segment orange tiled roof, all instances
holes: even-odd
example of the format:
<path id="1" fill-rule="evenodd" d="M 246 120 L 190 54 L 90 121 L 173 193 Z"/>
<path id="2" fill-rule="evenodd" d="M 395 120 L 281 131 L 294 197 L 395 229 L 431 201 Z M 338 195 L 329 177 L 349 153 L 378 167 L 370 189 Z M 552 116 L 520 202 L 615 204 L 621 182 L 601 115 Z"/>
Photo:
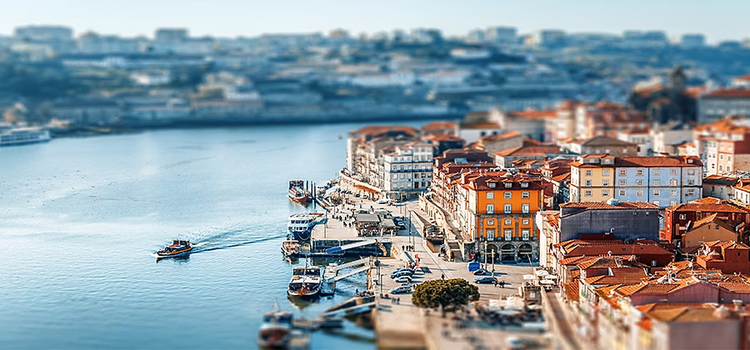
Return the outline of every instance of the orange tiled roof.
<path id="1" fill-rule="evenodd" d="M 486 143 L 501 141 L 509 139 L 516 137 L 520 137 L 524 136 L 520 133 L 516 131 L 508 131 L 510 132 L 506 132 L 499 134 L 488 135 L 480 138 L 479 142 L 483 144 L 488 144 Z"/>
<path id="2" fill-rule="evenodd" d="M 707 97 L 728 98 L 750 98 L 750 90 L 746 89 L 719 89 L 721 90 L 716 90 L 708 93 L 703 96 Z"/>
<path id="3" fill-rule="evenodd" d="M 570 283 L 565 283 L 563 286 L 567 298 L 571 301 L 578 301 L 579 299 L 579 283 L 577 279 Z"/>
<path id="4" fill-rule="evenodd" d="M 516 117 L 529 118 L 535 118 L 533 119 L 542 118 L 554 118 L 557 116 L 557 112 L 554 110 L 527 110 L 525 111 L 515 111 L 507 112 L 508 116 Z"/>
<path id="5" fill-rule="evenodd" d="M 643 268 L 629 267 L 624 267 L 620 268 L 610 268 L 611 275 L 606 275 L 591 277 L 583 280 L 588 284 L 593 285 L 616 284 L 629 284 L 640 283 L 642 279 L 647 278 L 648 276 Z"/>
<path id="6" fill-rule="evenodd" d="M 553 154 L 562 152 L 558 146 L 522 146 L 513 149 L 502 151 L 495 153 L 495 155 L 500 156 L 544 156 L 548 154 Z"/>
<path id="7" fill-rule="evenodd" d="M 603 202 L 570 202 L 559 205 L 564 208 L 585 209 L 598 209 L 596 210 L 605 209 L 631 209 L 635 208 L 646 209 L 658 209 L 658 206 L 652 203 L 644 202 L 620 202 L 616 205 Z"/>
<path id="8" fill-rule="evenodd" d="M 423 130 L 428 131 L 451 130 L 455 130 L 456 124 L 452 122 L 440 121 L 435 121 L 437 122 L 432 122 L 424 125 L 420 128 Z"/>

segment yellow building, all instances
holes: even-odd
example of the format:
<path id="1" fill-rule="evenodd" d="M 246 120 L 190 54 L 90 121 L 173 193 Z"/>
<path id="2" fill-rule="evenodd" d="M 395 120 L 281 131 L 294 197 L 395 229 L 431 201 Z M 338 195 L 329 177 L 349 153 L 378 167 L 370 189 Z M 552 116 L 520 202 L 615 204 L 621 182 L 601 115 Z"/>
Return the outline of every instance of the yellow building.
<path id="1" fill-rule="evenodd" d="M 580 157 L 578 162 L 571 163 L 570 202 L 604 202 L 614 197 L 615 183 L 615 173 L 614 164 L 615 157 L 604 154 L 598 155 L 584 155 Z"/>

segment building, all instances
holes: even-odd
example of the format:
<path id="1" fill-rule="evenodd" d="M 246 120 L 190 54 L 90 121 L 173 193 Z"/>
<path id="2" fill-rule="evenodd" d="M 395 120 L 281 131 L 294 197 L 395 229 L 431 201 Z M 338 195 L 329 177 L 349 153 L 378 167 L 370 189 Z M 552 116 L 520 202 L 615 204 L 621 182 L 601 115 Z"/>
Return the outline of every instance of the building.
<path id="1" fill-rule="evenodd" d="M 467 144 L 470 144 L 477 141 L 482 137 L 490 135 L 500 134 L 504 132 L 503 128 L 496 120 L 492 119 L 490 114 L 487 112 L 474 112 L 466 115 L 463 120 L 456 123 L 456 136 L 465 140 Z"/>
<path id="2" fill-rule="evenodd" d="M 144 40 L 136 38 L 122 38 L 118 36 L 108 35 L 100 35 L 93 32 L 89 32 L 80 36 L 78 40 L 78 51 L 85 54 L 131 54 L 140 52 Z"/>
<path id="3" fill-rule="evenodd" d="M 680 39 L 679 43 L 681 47 L 689 49 L 700 48 L 705 47 L 706 43 L 706 37 L 702 34 L 683 34 Z"/>
<path id="4" fill-rule="evenodd" d="M 657 122 L 663 124 L 670 122 L 688 123 L 696 120 L 697 114 L 697 102 L 695 96 L 687 90 L 687 79 L 684 70 L 681 66 L 676 66 L 669 74 L 668 84 L 663 85 L 660 83 L 636 88 L 628 95 L 628 106 L 637 111 L 645 113 L 649 123 Z"/>
<path id="5" fill-rule="evenodd" d="M 652 146 L 654 154 L 660 154 L 683 155 L 678 153 L 677 146 L 685 143 L 686 142 L 693 142 L 693 129 L 687 124 L 670 123 L 664 124 L 658 124 L 653 124 L 649 131 Z"/>
<path id="6" fill-rule="evenodd" d="M 736 232 L 740 235 L 740 239 L 744 239 L 747 228 L 750 223 L 750 212 L 741 207 L 722 200 L 712 199 L 707 198 L 699 201 L 685 203 L 666 208 L 664 212 L 664 228 L 660 234 L 662 240 L 666 240 L 678 247 L 682 247 L 685 243 L 683 240 L 683 236 L 690 228 L 694 228 L 696 223 L 713 215 L 717 216 L 711 220 L 719 219 L 726 223 Z"/>
<path id="7" fill-rule="evenodd" d="M 575 139 L 569 140 L 562 140 L 558 142 L 562 149 L 572 153 L 584 155 L 605 153 L 615 157 L 623 157 L 634 156 L 638 154 L 638 147 L 636 144 L 620 140 L 606 136 L 596 136 L 591 138 L 582 140 Z"/>
<path id="8" fill-rule="evenodd" d="M 702 164 L 697 157 L 614 157 L 604 154 L 580 156 L 577 162 L 571 164 L 570 202 L 601 202 L 613 198 L 620 201 L 653 203 L 659 207 L 664 208 L 702 198 L 702 183 L 703 171 Z"/>
<path id="9" fill-rule="evenodd" d="M 485 37 L 488 41 L 499 44 L 515 44 L 518 40 L 517 33 L 517 29 L 514 27 L 507 27 L 499 26 L 497 27 L 491 27 L 486 29 L 486 33 Z"/>
<path id="10" fill-rule="evenodd" d="M 725 221 L 718 218 L 718 214 L 714 213 L 694 222 L 688 224 L 687 231 L 682 236 L 682 251 L 691 254 L 706 242 L 717 241 L 738 241 L 738 236 L 734 227 Z"/>
<path id="11" fill-rule="evenodd" d="M 750 117 L 750 89 L 742 88 L 728 88 L 713 91 L 702 95 L 698 100 L 698 117 L 697 121 L 701 124 L 715 122 L 727 116 L 739 116 Z"/>
<path id="12" fill-rule="evenodd" d="M 740 178 L 717 175 L 711 175 L 703 178 L 703 197 L 712 197 L 728 201 L 732 199 L 735 185 L 739 184 Z"/>
<path id="13" fill-rule="evenodd" d="M 651 156 L 655 153 L 653 151 L 652 140 L 649 129 L 637 129 L 633 130 L 623 130 L 618 132 L 616 138 L 619 140 L 630 143 L 636 145 L 636 149 L 637 151 L 636 155 L 641 156 Z"/>
<path id="14" fill-rule="evenodd" d="M 506 130 L 518 132 L 528 138 L 539 141 L 551 141 L 554 137 L 552 129 L 547 126 L 556 122 L 557 116 L 557 110 L 542 110 L 504 111 L 499 108 L 494 108 L 489 113 L 489 118 L 502 126 Z"/>
<path id="15" fill-rule="evenodd" d="M 14 35 L 17 39 L 27 41 L 45 42 L 46 41 L 73 41 L 73 31 L 71 28 L 62 26 L 51 26 L 43 25 L 45 26 L 28 25 L 30 26 L 16 27 L 14 31 Z"/>
<path id="16" fill-rule="evenodd" d="M 188 30 L 184 28 L 160 28 L 155 31 L 155 41 L 163 42 L 170 41 L 183 41 L 189 38 Z"/>
<path id="17" fill-rule="evenodd" d="M 483 251 L 494 252 L 497 261 L 509 260 L 530 262 L 538 259 L 538 249 L 539 235 L 534 223 L 535 214 L 542 208 L 543 186 L 523 174 L 471 172 L 463 175 L 459 187 L 458 206 L 455 218 L 461 230 L 481 244 L 475 246 L 479 256 Z"/>
<path id="18" fill-rule="evenodd" d="M 520 133 L 516 131 L 503 132 L 505 133 L 487 135 L 482 137 L 477 141 L 468 145 L 469 148 L 483 151 L 489 154 L 494 154 L 499 152 L 517 148 L 523 146 L 525 137 Z"/>
<path id="19" fill-rule="evenodd" d="M 512 163 L 518 160 L 545 160 L 549 158 L 554 158 L 562 153 L 561 149 L 557 146 L 527 145 L 529 146 L 523 146 L 495 153 L 495 164 L 502 168 L 512 168 Z"/>
<path id="20" fill-rule="evenodd" d="M 738 117 L 722 118 L 714 122 L 696 127 L 694 134 L 694 141 L 700 157 L 704 164 L 704 168 L 707 175 L 717 175 L 731 174 L 737 171 L 745 171 L 750 169 L 750 119 Z"/>
<path id="21" fill-rule="evenodd" d="M 622 202 L 611 200 L 607 202 L 570 203 L 560 204 L 559 231 L 560 242 L 576 239 L 584 239 L 588 236 L 593 237 L 607 234 L 610 238 L 620 240 L 633 240 L 640 239 L 659 240 L 659 210 L 657 206 L 650 203 L 640 202 Z"/>
<path id="22" fill-rule="evenodd" d="M 347 141 L 347 164 L 346 169 L 349 176 L 380 189 L 384 189 L 384 165 L 381 151 L 387 148 L 398 146 L 417 141 L 418 130 L 414 128 L 406 126 L 369 126 L 350 132 Z"/>
<path id="23" fill-rule="evenodd" d="M 525 44 L 528 46 L 532 46 L 550 48 L 557 48 L 561 47 L 565 45 L 566 33 L 561 30 L 540 30 L 533 33 L 527 37 Z"/>
<path id="24" fill-rule="evenodd" d="M 433 148 L 431 144 L 423 142 L 412 142 L 405 144 L 381 150 L 384 167 L 384 181 L 383 183 L 386 196 L 390 198 L 401 198 L 411 195 L 416 192 L 423 192 L 427 190 L 432 179 L 433 171 L 432 167 L 433 163 Z"/>
<path id="25" fill-rule="evenodd" d="M 457 187 L 464 173 L 468 173 L 476 171 L 493 171 L 497 170 L 495 165 L 490 157 L 485 152 L 474 150 L 468 150 L 455 149 L 446 151 L 440 156 L 434 158 L 432 182 L 430 189 L 430 194 L 432 201 L 449 213 L 456 213 L 458 206 L 464 204 L 458 202 L 458 192 Z"/>
<path id="26" fill-rule="evenodd" d="M 696 263 L 705 269 L 710 270 L 718 270 L 725 274 L 742 274 L 746 276 L 750 275 L 750 247 L 744 244 L 736 242 L 735 240 L 715 240 L 717 241 L 704 242 L 696 258 Z"/>
<path id="27" fill-rule="evenodd" d="M 109 125 L 113 124 L 119 121 L 123 113 L 121 106 L 116 102 L 109 99 L 87 98 L 81 99 L 59 99 L 52 102 L 51 117 L 61 121 L 66 121 L 76 126 Z"/>
<path id="28" fill-rule="evenodd" d="M 750 74 L 738 77 L 732 79 L 732 87 L 733 87 L 741 89 L 746 89 L 750 88 Z"/>

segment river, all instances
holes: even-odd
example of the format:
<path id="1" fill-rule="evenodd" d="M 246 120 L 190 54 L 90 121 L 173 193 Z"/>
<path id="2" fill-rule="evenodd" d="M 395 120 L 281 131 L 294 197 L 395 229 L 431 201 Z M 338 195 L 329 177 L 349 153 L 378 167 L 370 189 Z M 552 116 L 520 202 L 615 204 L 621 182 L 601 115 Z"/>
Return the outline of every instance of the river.
<path id="1" fill-rule="evenodd" d="M 285 292 L 293 267 L 279 253 L 288 215 L 307 210 L 286 198 L 287 180 L 297 178 L 324 183 L 345 165 L 346 132 L 363 126 L 355 123 L 313 126 L 275 126 L 166 130 L 99 137 L 57 139 L 45 144 L 0 148 L 0 336 L 0 348 L 91 349 L 178 348 L 193 349 L 255 348 L 260 318 L 278 300 L 281 309 L 294 312 L 298 316 L 312 317 L 366 287 L 364 276 L 339 284 L 337 296 L 303 308 L 288 301 Z M 348 322 L 342 334 L 315 333 L 311 339 L 312 349 L 374 349 L 373 332 Z M 199 243 L 200 249 L 187 259 L 156 261 L 152 254 L 176 237 Z"/>

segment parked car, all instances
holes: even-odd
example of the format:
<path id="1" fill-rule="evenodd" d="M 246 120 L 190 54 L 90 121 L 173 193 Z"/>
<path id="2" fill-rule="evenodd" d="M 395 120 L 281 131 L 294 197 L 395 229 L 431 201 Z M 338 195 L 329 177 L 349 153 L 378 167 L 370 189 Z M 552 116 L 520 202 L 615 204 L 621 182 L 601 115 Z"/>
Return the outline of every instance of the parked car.
<path id="1" fill-rule="evenodd" d="M 485 269 L 479 269 L 475 271 L 474 270 L 473 275 L 478 276 L 490 275 L 493 274 L 489 271 Z"/>
<path id="2" fill-rule="evenodd" d="M 474 280 L 474 283 L 481 284 L 492 284 L 498 281 L 497 280 L 495 277 L 482 277 Z"/>
<path id="3" fill-rule="evenodd" d="M 412 280 L 413 279 L 409 276 L 401 276 L 394 279 L 394 281 L 398 283 L 410 283 Z"/>
<path id="4" fill-rule="evenodd" d="M 359 198 L 361 196 L 359 195 L 361 194 L 357 193 L 356 192 L 355 197 Z"/>
<path id="5" fill-rule="evenodd" d="M 410 268 L 400 268 L 394 271 L 395 272 L 400 272 L 405 271 L 413 273 L 415 273 L 415 270 Z"/>
<path id="6" fill-rule="evenodd" d="M 407 293 L 411 292 L 412 288 L 411 286 L 406 286 L 402 285 L 395 288 L 390 291 L 391 294 L 398 294 Z"/>
<path id="7" fill-rule="evenodd" d="M 411 271 L 396 271 L 398 272 L 394 272 L 389 276 L 393 279 L 403 276 L 409 276 L 409 277 L 413 276 L 414 273 Z"/>
<path id="8" fill-rule="evenodd" d="M 526 338 L 511 336 L 505 339 L 509 349 L 516 350 L 527 349 L 531 349 L 541 347 L 542 344 L 537 340 L 532 338 Z"/>

